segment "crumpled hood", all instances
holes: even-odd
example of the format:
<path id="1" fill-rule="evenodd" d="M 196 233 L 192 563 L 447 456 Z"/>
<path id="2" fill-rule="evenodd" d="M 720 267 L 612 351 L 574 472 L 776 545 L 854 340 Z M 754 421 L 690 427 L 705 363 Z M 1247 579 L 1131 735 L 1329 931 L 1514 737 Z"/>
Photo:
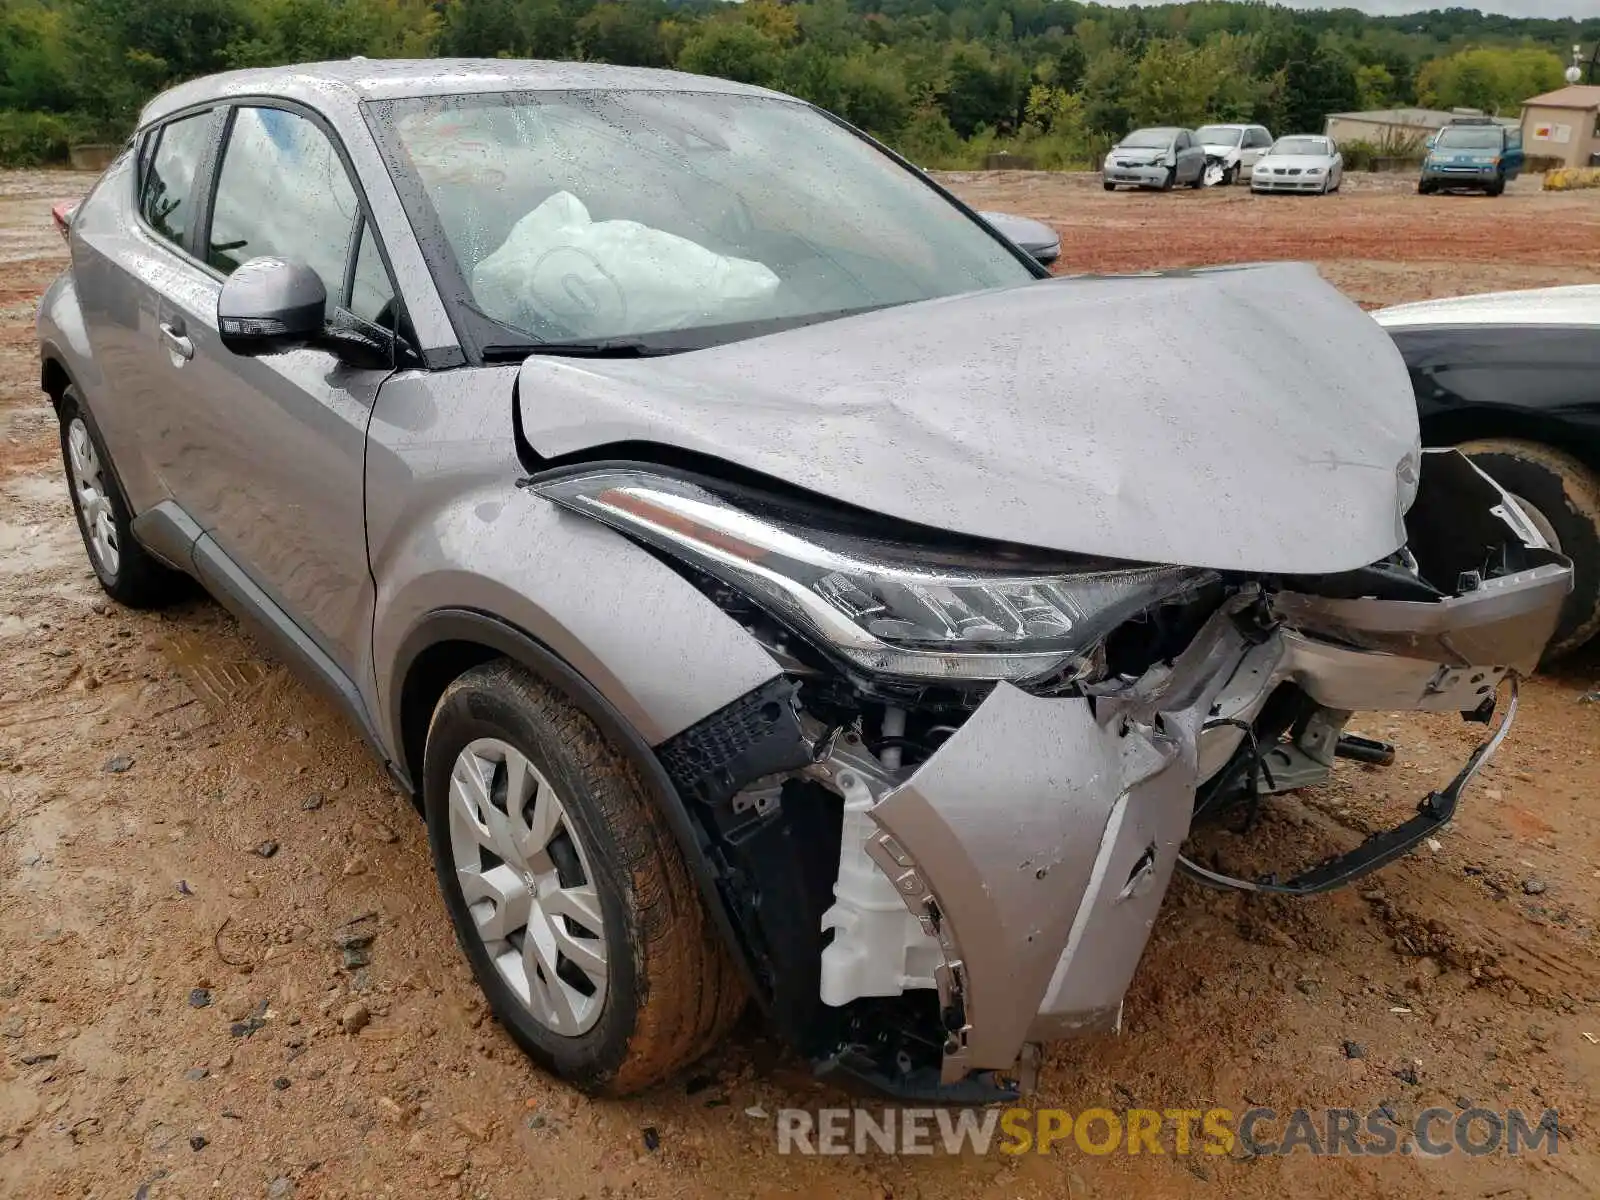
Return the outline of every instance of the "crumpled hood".
<path id="1" fill-rule="evenodd" d="M 1419 435 L 1413 395 L 1404 363 L 1388 335 L 1303 263 L 1142 275 L 1066 278 L 897 307 L 704 350 L 648 360 L 527 359 L 518 390 L 524 434 L 540 455 L 555 457 L 626 442 L 658 443 L 715 457 L 870 511 L 973 536 L 1119 559 L 1262 572 L 1315 573 L 1353 569 L 1392 553 L 1403 541 L 1402 505 L 1409 502 Z"/>

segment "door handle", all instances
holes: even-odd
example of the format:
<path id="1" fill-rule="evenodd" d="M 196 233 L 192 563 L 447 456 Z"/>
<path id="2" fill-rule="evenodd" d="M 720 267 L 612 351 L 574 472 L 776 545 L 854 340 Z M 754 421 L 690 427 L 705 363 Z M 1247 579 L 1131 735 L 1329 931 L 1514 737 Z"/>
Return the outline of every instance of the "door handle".
<path id="1" fill-rule="evenodd" d="M 193 342 L 181 332 L 181 328 L 171 323 L 160 323 L 159 329 L 162 339 L 169 350 L 175 355 L 184 360 L 192 359 L 194 352 Z"/>

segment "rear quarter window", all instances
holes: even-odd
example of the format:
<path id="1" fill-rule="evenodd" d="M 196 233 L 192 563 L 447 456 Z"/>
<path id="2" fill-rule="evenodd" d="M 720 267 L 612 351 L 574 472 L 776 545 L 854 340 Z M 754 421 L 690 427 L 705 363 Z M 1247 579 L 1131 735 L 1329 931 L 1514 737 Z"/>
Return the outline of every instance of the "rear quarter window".
<path id="1" fill-rule="evenodd" d="M 212 115 L 209 111 L 174 120 L 146 135 L 145 149 L 141 154 L 142 167 L 139 174 L 139 211 L 145 222 L 154 233 L 177 246 L 183 246 L 191 229 L 199 199 L 197 175 L 208 150 L 212 131 Z"/>

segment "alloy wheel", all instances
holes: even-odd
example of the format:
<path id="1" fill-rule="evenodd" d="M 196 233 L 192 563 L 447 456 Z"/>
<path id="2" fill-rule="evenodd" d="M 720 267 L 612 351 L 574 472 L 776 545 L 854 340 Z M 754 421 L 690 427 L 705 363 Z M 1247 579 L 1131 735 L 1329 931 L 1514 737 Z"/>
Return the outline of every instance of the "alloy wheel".
<path id="1" fill-rule="evenodd" d="M 449 797 L 450 844 L 457 877 L 477 935 L 511 992 L 538 1022 L 558 1034 L 575 1037 L 593 1028 L 603 1009 L 608 983 L 607 952 L 600 900 L 586 851 L 554 786 L 518 749 L 497 738 L 471 741 L 459 754 L 452 770 Z"/>
<path id="2" fill-rule="evenodd" d="M 93 553 L 99 566 L 110 577 L 116 576 L 121 560 L 115 517 L 104 471 L 86 424 L 81 417 L 73 417 L 68 429 L 68 447 L 74 497 Z"/>

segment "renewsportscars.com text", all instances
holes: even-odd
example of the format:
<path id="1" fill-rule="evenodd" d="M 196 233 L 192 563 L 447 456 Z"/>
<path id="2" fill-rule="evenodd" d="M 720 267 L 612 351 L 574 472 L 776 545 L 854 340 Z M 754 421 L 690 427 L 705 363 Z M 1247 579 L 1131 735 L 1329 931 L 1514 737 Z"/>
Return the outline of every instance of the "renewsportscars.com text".
<path id="1" fill-rule="evenodd" d="M 887 1154 L 919 1155 L 1080 1153 L 1091 1155 L 1284 1155 L 1300 1152 L 1318 1156 L 1558 1154 L 1560 1129 L 1557 1111 L 1548 1109 L 1533 1118 L 1519 1110 L 1429 1108 L 1404 1123 L 1391 1108 L 1295 1110 L 1282 1113 L 1270 1108 L 1081 1109 L 1010 1109 L 888 1108 L 779 1109 L 775 1133 L 779 1153 L 812 1155 Z"/>

